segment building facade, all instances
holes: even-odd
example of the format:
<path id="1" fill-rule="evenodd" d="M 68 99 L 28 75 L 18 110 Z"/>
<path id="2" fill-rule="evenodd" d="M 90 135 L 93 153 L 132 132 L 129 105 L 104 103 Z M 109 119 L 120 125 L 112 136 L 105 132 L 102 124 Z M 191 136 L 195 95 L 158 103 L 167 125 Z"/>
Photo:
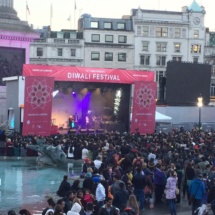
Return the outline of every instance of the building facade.
<path id="1" fill-rule="evenodd" d="M 183 7 L 182 12 L 162 11 L 151 10 L 133 9 L 132 11 L 134 34 L 135 57 L 134 62 L 134 70 L 148 70 L 156 72 L 156 80 L 158 84 L 162 77 L 165 77 L 166 66 L 168 61 L 183 61 L 199 63 L 204 63 L 205 28 L 204 23 L 205 10 L 194 1 L 189 7 Z"/>
<path id="2" fill-rule="evenodd" d="M 40 30 L 37 30 L 41 35 L 39 39 L 35 39 L 30 48 L 30 63 L 33 64 L 54 65 L 75 66 L 84 66 L 84 43 L 82 35 L 73 30 L 62 30 L 58 32 L 52 31 L 49 27 L 44 27 Z"/>
<path id="3" fill-rule="evenodd" d="M 209 32 L 209 29 L 207 29 L 206 34 L 205 52 L 204 55 L 205 63 L 210 64 L 212 66 L 211 79 L 211 91 L 210 89 L 211 100 L 214 104 L 215 102 L 215 32 Z"/>
<path id="4" fill-rule="evenodd" d="M 88 14 L 84 14 L 79 20 L 78 27 L 78 32 L 83 32 L 84 44 L 85 48 L 84 61 L 85 61 L 84 65 L 87 67 L 110 68 L 133 69 L 133 63 L 134 39 L 132 23 L 130 16 L 119 19 L 95 18 Z"/>

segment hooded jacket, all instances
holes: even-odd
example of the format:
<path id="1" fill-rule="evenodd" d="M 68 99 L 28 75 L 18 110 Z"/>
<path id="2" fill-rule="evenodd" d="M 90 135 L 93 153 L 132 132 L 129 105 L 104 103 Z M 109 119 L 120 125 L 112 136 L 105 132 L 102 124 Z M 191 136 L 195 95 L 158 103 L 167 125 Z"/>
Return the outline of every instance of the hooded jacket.
<path id="1" fill-rule="evenodd" d="M 71 210 L 67 212 L 67 215 L 80 215 L 81 207 L 81 205 L 77 203 L 74 203 L 74 204 L 71 209 Z"/>

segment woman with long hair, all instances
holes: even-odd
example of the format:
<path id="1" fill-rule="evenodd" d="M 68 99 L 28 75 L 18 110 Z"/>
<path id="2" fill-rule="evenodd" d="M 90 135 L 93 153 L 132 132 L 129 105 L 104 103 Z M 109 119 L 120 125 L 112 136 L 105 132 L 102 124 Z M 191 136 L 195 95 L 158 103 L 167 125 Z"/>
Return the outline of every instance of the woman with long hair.
<path id="1" fill-rule="evenodd" d="M 132 193 L 129 197 L 127 204 L 127 208 L 130 208 L 134 211 L 135 215 L 138 215 L 139 213 L 139 204 L 137 200 L 135 195 L 133 194 Z"/>
<path id="2" fill-rule="evenodd" d="M 54 214 L 52 215 L 64 215 L 63 210 L 64 209 L 60 206 L 62 205 L 56 204 L 54 208 Z"/>
<path id="3" fill-rule="evenodd" d="M 165 191 L 167 201 L 169 206 L 171 215 L 176 215 L 175 199 L 176 197 L 177 179 L 178 181 L 177 177 L 177 173 L 173 170 L 171 170 L 170 173 L 170 175 L 167 180 L 166 187 L 166 193 Z"/>

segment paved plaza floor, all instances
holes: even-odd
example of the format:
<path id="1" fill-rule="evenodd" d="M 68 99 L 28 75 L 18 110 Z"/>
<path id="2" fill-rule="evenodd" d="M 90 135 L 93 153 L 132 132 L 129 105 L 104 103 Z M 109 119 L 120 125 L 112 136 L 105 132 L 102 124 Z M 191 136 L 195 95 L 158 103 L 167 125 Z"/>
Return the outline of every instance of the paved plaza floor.
<path id="1" fill-rule="evenodd" d="M 13 209 L 17 212 L 21 209 L 25 208 L 31 211 L 35 215 L 39 215 L 43 209 L 48 206 L 46 202 L 48 196 L 54 196 L 62 180 L 64 174 L 70 174 L 75 174 L 79 175 L 81 168 L 81 162 L 77 161 L 69 161 L 69 165 L 62 166 L 61 168 L 53 167 L 42 167 L 36 165 L 36 158 L 21 158 L 11 157 L 13 158 L 5 157 L 0 157 L 0 215 L 6 215 L 8 210 Z M 150 209 L 146 205 L 146 209 L 143 214 L 152 215 L 165 215 L 170 214 L 168 207 L 165 201 L 161 204 L 157 205 L 152 209 Z M 191 206 L 188 205 L 187 200 L 182 199 L 181 203 L 176 205 L 177 209 L 177 215 L 191 215 Z M 71 181 L 72 184 L 72 178 Z"/>

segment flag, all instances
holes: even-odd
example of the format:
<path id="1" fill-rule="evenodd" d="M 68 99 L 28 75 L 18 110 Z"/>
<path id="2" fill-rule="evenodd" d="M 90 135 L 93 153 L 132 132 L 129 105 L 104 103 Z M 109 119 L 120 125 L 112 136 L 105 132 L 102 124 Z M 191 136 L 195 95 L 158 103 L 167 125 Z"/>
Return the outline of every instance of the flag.
<path id="1" fill-rule="evenodd" d="M 74 0 L 74 9 L 76 10 L 77 9 L 76 4 L 76 0 Z"/>
<path id="2" fill-rule="evenodd" d="M 70 15 L 67 20 L 67 21 L 71 21 L 71 15 Z"/>
<path id="3" fill-rule="evenodd" d="M 50 14 L 51 19 L 53 16 L 53 5 L 51 3 Z"/>
<path id="4" fill-rule="evenodd" d="M 28 14 L 29 16 L 30 14 L 30 12 L 27 1 L 26 2 L 26 11 Z"/>

